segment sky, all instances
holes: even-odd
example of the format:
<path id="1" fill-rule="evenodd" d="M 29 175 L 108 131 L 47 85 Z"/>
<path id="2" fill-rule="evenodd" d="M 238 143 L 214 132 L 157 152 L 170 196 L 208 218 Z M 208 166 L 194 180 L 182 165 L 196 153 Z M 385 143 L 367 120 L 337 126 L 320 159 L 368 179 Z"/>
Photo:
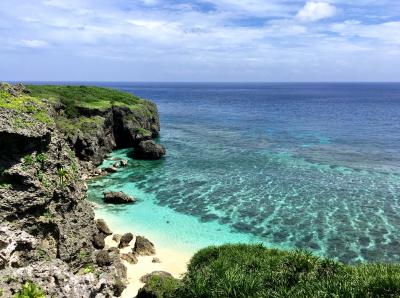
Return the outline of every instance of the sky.
<path id="1" fill-rule="evenodd" d="M 0 7 L 0 81 L 77 81 L 186 82 L 240 82 L 400 81 L 400 0 L 212 0 L 28 0 L 8 1 L 2 0 Z"/>

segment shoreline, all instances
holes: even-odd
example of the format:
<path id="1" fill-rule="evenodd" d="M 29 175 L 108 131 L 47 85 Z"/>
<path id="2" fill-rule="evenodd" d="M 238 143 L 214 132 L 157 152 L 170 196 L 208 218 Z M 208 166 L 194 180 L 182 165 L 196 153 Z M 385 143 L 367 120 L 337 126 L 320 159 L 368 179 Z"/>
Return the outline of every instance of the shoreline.
<path id="1" fill-rule="evenodd" d="M 129 298 L 136 297 L 138 290 L 145 285 L 139 280 L 142 276 L 155 271 L 165 271 L 171 274 L 176 278 L 181 278 L 187 269 L 187 266 L 194 252 L 185 251 L 174 248 L 153 240 L 150 235 L 143 235 L 153 243 L 156 251 L 156 254 L 152 256 L 137 256 L 138 262 L 137 264 L 132 264 L 124 260 L 122 260 L 127 269 L 127 277 L 128 283 L 126 288 L 121 295 L 122 298 Z M 120 229 L 119 227 L 109 219 L 102 217 L 103 218 L 113 233 L 105 238 L 105 249 L 108 249 L 112 247 L 117 247 L 118 243 L 111 239 L 114 234 L 122 234 L 126 233 L 126 229 Z M 120 253 L 126 253 L 131 252 L 135 242 L 135 237 L 127 247 L 120 249 Z M 136 237 L 140 235 L 140 233 L 136 233 L 134 227 L 128 230 Z M 153 258 L 157 258 L 161 261 L 157 263 L 152 262 Z M 95 208 L 96 219 L 99 219 L 98 215 Z"/>

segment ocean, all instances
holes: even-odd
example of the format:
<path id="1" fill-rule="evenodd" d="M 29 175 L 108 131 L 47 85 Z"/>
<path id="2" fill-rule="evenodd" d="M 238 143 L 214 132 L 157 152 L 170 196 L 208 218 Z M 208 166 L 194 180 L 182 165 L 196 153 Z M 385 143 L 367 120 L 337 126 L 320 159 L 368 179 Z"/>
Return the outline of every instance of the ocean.
<path id="1" fill-rule="evenodd" d="M 129 160 L 129 165 L 115 173 L 89 183 L 89 199 L 96 203 L 97 216 L 105 218 L 121 230 L 142 234 L 153 240 L 178 250 L 195 251 L 206 246 L 227 243 L 262 243 L 268 247 L 308 250 L 317 255 L 334 258 L 344 262 L 400 262 L 400 84 L 378 83 L 99 83 L 95 85 L 110 87 L 129 92 L 155 102 L 159 109 L 161 124 L 160 142 L 167 147 L 167 158 L 157 161 Z M 102 203 L 102 193 L 108 190 L 123 191 L 137 198 L 138 203 L 122 206 L 106 205 Z M 111 156 L 126 158 L 129 149 L 115 151 Z M 110 164 L 112 160 L 106 160 L 103 166 Z"/>

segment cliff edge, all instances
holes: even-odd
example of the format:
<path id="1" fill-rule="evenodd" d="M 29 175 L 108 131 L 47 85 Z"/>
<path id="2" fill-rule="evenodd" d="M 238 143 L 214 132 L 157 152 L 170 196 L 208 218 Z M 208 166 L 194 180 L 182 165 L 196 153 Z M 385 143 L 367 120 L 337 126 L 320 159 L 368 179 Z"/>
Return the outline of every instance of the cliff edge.
<path id="1" fill-rule="evenodd" d="M 126 270 L 116 250 L 103 251 L 105 234 L 96 226 L 93 209 L 86 199 L 86 186 L 81 177 L 83 173 L 92 171 L 113 148 L 137 147 L 142 142 L 158 135 L 160 127 L 156 105 L 152 103 L 118 91 L 98 87 L 36 86 L 10 85 L 3 82 L 0 87 L 0 290 L 4 297 L 13 297 L 27 281 L 42 288 L 49 297 L 112 297 L 120 295 L 126 284 Z"/>

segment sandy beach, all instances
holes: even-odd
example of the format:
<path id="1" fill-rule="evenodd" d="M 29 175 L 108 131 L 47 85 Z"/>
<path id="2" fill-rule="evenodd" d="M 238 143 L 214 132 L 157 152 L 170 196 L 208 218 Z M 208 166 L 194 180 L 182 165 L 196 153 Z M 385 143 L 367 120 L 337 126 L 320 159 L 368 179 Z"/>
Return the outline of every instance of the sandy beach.
<path id="1" fill-rule="evenodd" d="M 170 273 L 177 278 L 181 278 L 186 271 L 187 265 L 191 257 L 191 253 L 179 251 L 163 247 L 160 243 L 155 243 L 152 239 L 148 239 L 154 243 L 156 251 L 156 255 L 152 256 L 138 256 L 138 264 L 131 264 L 126 261 L 123 261 L 127 269 L 128 281 L 128 285 L 122 294 L 121 298 L 131 298 L 136 296 L 138 291 L 144 284 L 139 279 L 144 275 L 156 271 L 165 271 Z M 113 235 L 111 235 L 105 238 L 106 245 L 106 249 L 112 247 L 117 247 L 118 243 L 111 239 Z M 126 253 L 131 252 L 136 239 L 133 239 L 128 247 L 126 247 L 120 250 L 121 253 Z M 162 262 L 153 264 L 152 260 L 156 257 Z M 114 234 L 119 232 L 114 230 Z"/>

